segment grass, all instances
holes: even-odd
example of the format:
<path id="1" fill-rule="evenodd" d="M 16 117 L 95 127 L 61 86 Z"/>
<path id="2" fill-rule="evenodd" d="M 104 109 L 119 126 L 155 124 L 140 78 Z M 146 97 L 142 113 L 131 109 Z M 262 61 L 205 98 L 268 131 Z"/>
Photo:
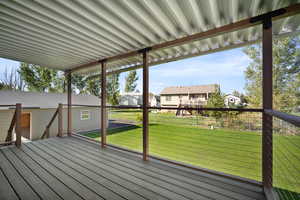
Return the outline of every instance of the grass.
<path id="1" fill-rule="evenodd" d="M 191 123 L 188 118 L 177 118 L 172 114 L 168 113 L 164 114 L 158 114 L 150 113 L 150 121 L 155 121 L 158 123 L 151 123 L 149 127 L 149 146 L 150 154 L 182 162 L 226 173 L 261 181 L 261 134 L 258 132 L 218 129 L 211 130 L 192 126 L 182 125 Z M 296 198 L 296 193 L 300 193 L 300 136 L 290 136 L 274 135 L 274 185 L 280 188 L 279 194 L 286 199 L 291 199 L 291 194 Z M 108 130 L 108 135 L 107 142 L 113 144 L 137 151 L 142 151 L 142 127 L 138 125 L 133 126 Z M 117 112 L 112 114 L 114 118 L 131 120 L 134 121 L 138 112 Z M 99 133 L 87 133 L 86 136 L 99 140 Z"/>
<path id="2" fill-rule="evenodd" d="M 255 133 L 246 133 L 242 135 L 234 131 L 231 132 L 219 130 L 209 130 L 187 127 L 180 127 L 172 125 L 156 124 L 151 124 L 149 129 L 150 133 L 149 137 L 150 151 L 151 154 L 200 166 L 242 176 L 246 174 L 247 177 L 252 178 L 259 179 L 260 175 L 257 170 L 260 166 L 260 137 Z M 142 149 L 142 127 L 140 125 L 130 127 L 108 130 L 107 142 L 134 150 L 141 151 Z M 99 140 L 99 133 L 90 133 L 85 136 L 88 136 Z M 238 159 L 243 156 L 247 159 Z M 214 164 L 219 163 L 217 167 Z"/>

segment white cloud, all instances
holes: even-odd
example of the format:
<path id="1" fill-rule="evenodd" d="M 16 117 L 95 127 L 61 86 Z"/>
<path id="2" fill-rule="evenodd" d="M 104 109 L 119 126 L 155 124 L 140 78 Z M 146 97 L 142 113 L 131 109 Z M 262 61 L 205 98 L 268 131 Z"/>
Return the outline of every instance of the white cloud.
<path id="1" fill-rule="evenodd" d="M 175 62 L 164 64 L 158 66 L 154 66 L 150 71 L 152 76 L 157 76 L 167 78 L 177 78 L 175 77 L 182 78 L 194 77 L 196 76 L 201 77 L 216 76 L 218 77 L 239 76 L 243 75 L 245 69 L 249 63 L 249 59 L 246 55 L 242 54 L 230 54 L 223 58 L 209 59 L 202 59 L 199 57 L 195 59 L 191 59 L 184 61 Z"/>
<path id="2" fill-rule="evenodd" d="M 159 94 L 164 87 L 171 86 L 186 85 L 209 84 L 215 83 L 220 84 L 223 92 L 228 93 L 232 92 L 232 90 L 238 90 L 242 92 L 245 84 L 244 75 L 244 71 L 249 64 L 250 60 L 240 49 L 237 49 L 228 51 L 187 59 L 150 67 L 150 91 Z M 142 88 L 142 70 L 138 70 L 138 74 L 140 78 L 138 82 L 138 88 Z"/>

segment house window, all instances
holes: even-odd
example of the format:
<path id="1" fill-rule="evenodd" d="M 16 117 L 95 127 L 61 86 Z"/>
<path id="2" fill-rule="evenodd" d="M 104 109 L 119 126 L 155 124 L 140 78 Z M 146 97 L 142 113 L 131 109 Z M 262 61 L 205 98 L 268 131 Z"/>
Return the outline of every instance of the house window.
<path id="1" fill-rule="evenodd" d="M 81 111 L 80 115 L 80 119 L 83 120 L 89 120 L 90 118 L 90 111 L 86 110 L 82 111 Z"/>
<path id="2" fill-rule="evenodd" d="M 166 101 L 171 101 L 171 97 L 173 96 L 166 96 Z"/>

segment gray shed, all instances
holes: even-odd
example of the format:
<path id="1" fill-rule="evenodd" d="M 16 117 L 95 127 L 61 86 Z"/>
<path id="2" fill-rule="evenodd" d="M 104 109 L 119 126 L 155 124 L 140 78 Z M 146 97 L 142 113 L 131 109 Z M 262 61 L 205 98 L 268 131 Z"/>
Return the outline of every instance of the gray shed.
<path id="1" fill-rule="evenodd" d="M 47 125 L 51 119 L 57 108 L 59 103 L 67 104 L 67 95 L 63 93 L 44 93 L 32 92 L 10 91 L 0 91 L 0 104 L 4 105 L 21 103 L 23 108 L 22 113 L 22 136 L 30 140 L 35 140 L 41 137 Z M 86 131 L 98 129 L 100 128 L 100 108 L 94 107 L 81 106 L 79 107 L 72 107 L 72 118 L 73 130 L 74 132 L 81 131 Z M 0 110 L 0 141 L 4 141 L 12 119 L 14 111 L 14 107 L 2 107 Z M 99 105 L 101 100 L 97 97 L 92 95 L 74 95 L 73 93 L 72 98 L 73 104 L 92 105 Z M 63 132 L 67 132 L 67 108 L 63 108 Z M 50 136 L 56 135 L 58 129 L 57 120 L 56 118 L 50 129 Z"/>

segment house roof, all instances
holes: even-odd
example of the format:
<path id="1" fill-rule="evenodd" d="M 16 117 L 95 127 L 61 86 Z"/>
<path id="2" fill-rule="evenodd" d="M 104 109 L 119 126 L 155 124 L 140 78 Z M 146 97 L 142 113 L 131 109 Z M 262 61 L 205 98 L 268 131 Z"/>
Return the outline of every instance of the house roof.
<path id="1" fill-rule="evenodd" d="M 121 92 L 120 96 L 121 95 L 125 95 L 132 96 L 139 96 L 144 94 L 141 92 Z"/>
<path id="2" fill-rule="evenodd" d="M 94 66 L 81 71 L 87 73 L 100 72 L 99 60 L 132 52 L 144 48 L 172 41 L 227 25 L 300 2 L 300 0 L 254 0 L 250 1 L 240 0 L 129 0 L 114 0 L 108 1 L 94 0 L 89 1 L 75 0 L 70 1 L 62 0 L 43 1 L 23 0 L 18 1 L 0 0 L 0 57 L 16 60 L 62 70 L 69 70 L 88 63 L 94 63 Z M 193 56 L 197 56 L 227 49 L 234 48 L 260 41 L 261 37 L 261 26 L 252 22 L 253 26 L 231 32 L 227 32 L 220 35 L 205 37 L 188 43 L 177 45 L 171 45 L 166 48 L 151 51 L 149 57 L 149 66 Z M 274 21 L 273 32 L 276 36 L 299 31 L 300 17 L 295 15 Z M 141 56 L 133 56 L 108 63 L 108 71 L 123 69 L 141 65 Z"/>
<path id="3" fill-rule="evenodd" d="M 22 107 L 35 108 L 57 108 L 58 104 L 60 103 L 67 104 L 67 94 L 65 93 L 42 93 L 34 92 L 12 91 L 0 91 L 0 105 L 10 105 L 18 103 L 22 103 Z M 93 105 L 99 105 L 100 101 L 98 97 L 91 95 L 74 95 L 73 93 L 72 98 L 72 104 Z"/>
<path id="4" fill-rule="evenodd" d="M 203 85 L 185 86 L 176 86 L 168 87 L 164 88 L 160 94 L 163 95 L 180 94 L 195 94 L 208 93 L 212 93 L 216 92 L 219 87 L 219 85 L 217 84 L 211 84 L 207 85 Z"/>

